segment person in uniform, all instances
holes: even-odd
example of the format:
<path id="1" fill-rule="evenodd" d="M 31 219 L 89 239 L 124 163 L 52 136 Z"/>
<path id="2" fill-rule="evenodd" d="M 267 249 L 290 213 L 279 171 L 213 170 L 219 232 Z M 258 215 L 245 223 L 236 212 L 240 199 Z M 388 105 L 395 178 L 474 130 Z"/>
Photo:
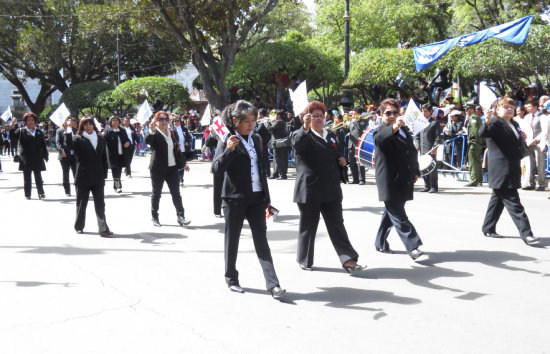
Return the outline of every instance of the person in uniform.
<path id="1" fill-rule="evenodd" d="M 350 133 L 348 143 L 348 160 L 350 167 L 352 175 L 352 180 L 351 184 L 358 184 L 362 185 L 366 184 L 365 179 L 365 172 L 366 174 L 365 166 L 360 165 L 357 161 L 355 155 L 356 147 L 364 131 L 368 126 L 368 117 L 366 113 L 359 116 L 356 120 L 351 122 L 348 126 Z"/>
<path id="2" fill-rule="evenodd" d="M 483 180 L 482 173 L 481 156 L 483 148 L 483 139 L 479 133 L 479 129 L 481 128 L 482 122 L 481 118 L 475 113 L 475 106 L 470 104 L 466 105 L 467 136 L 468 152 L 468 162 L 470 178 L 470 183 L 465 186 L 472 187 L 481 186 Z"/>
<path id="3" fill-rule="evenodd" d="M 415 145 L 418 151 L 422 154 L 428 154 L 435 162 L 437 149 L 440 144 L 440 125 L 437 120 L 432 117 L 432 109 L 430 104 L 424 104 L 422 107 L 422 114 L 427 119 L 429 124 L 415 136 Z M 437 169 L 435 169 L 424 177 L 425 188 L 419 191 L 421 192 L 438 193 L 438 173 Z"/>
<path id="4" fill-rule="evenodd" d="M 289 147 L 274 147 L 274 171 L 270 179 L 287 179 L 288 162 L 289 152 Z M 277 109 L 276 113 L 275 120 L 268 129 L 271 134 L 273 140 L 282 139 L 288 136 L 285 122 L 282 118 L 282 111 Z"/>
<path id="5" fill-rule="evenodd" d="M 393 225 L 404 244 L 409 255 L 415 261 L 424 254 L 419 248 L 422 242 L 415 228 L 406 215 L 405 208 L 406 201 L 413 199 L 414 185 L 420 174 L 418 165 L 417 152 L 409 129 L 405 126 L 403 117 L 399 117 L 399 105 L 396 100 L 388 98 L 381 102 L 380 109 L 382 113 L 382 123 L 373 133 L 375 148 L 376 164 L 375 175 L 379 198 L 385 206 L 375 243 L 376 250 L 383 253 L 392 253 L 387 238 Z"/>
<path id="6" fill-rule="evenodd" d="M 58 128 L 56 132 L 56 147 L 58 151 L 58 159 L 61 165 L 62 169 L 62 181 L 65 193 L 67 197 L 71 197 L 71 191 L 69 177 L 71 170 L 74 179 L 76 172 L 76 162 L 74 156 L 74 151 L 70 149 L 65 145 L 65 141 L 64 137 L 68 127 L 69 127 L 72 135 L 76 134 L 78 124 L 77 120 L 69 116 L 64 122 L 62 127 Z"/>

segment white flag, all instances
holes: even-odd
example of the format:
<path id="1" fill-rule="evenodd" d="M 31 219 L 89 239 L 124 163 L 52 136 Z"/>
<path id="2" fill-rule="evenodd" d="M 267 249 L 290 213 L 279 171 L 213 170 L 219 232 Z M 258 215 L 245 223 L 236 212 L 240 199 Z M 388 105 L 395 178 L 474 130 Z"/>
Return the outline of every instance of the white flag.
<path id="1" fill-rule="evenodd" d="M 4 112 L 0 117 L 4 122 L 8 122 L 13 116 L 11 110 L 11 106 L 8 106 L 6 110 Z"/>
<path id="2" fill-rule="evenodd" d="M 404 117 L 405 124 L 408 126 L 412 133 L 414 135 L 424 129 L 429 123 L 413 100 L 414 99 L 410 99 L 409 103 L 406 110 Z"/>
<path id="3" fill-rule="evenodd" d="M 221 119 L 218 117 L 216 118 L 215 118 L 213 123 L 212 126 L 213 127 L 215 132 L 224 143 L 230 133 L 228 129 Z"/>
<path id="4" fill-rule="evenodd" d="M 293 104 L 294 115 L 297 116 L 305 110 L 308 104 L 307 91 L 306 81 L 303 81 L 294 91 L 289 89 L 290 98 Z"/>
<path id="5" fill-rule="evenodd" d="M 490 109 L 492 103 L 497 100 L 497 95 L 489 88 L 485 82 L 481 82 L 480 84 L 479 101 L 480 105 L 484 108 L 486 109 Z"/>
<path id="6" fill-rule="evenodd" d="M 139 108 L 136 117 L 135 117 L 137 121 L 141 124 L 142 124 L 150 118 L 153 113 L 148 102 L 146 98 L 143 103 Z"/>
<path id="7" fill-rule="evenodd" d="M 67 107 L 66 107 L 64 103 L 63 103 L 50 115 L 49 119 L 55 124 L 59 127 L 63 126 L 63 123 L 71 114 Z"/>
<path id="8" fill-rule="evenodd" d="M 210 104 L 208 104 L 202 118 L 200 122 L 201 126 L 207 126 L 211 124 L 211 108 Z"/>

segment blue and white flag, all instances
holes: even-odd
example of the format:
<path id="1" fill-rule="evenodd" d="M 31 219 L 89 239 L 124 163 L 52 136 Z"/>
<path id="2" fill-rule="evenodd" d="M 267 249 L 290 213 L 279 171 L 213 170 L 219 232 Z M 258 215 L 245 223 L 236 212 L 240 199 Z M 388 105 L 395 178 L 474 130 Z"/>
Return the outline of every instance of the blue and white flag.
<path id="1" fill-rule="evenodd" d="M 519 19 L 476 32 L 434 43 L 418 47 L 413 48 L 416 67 L 418 72 L 430 66 L 438 60 L 456 45 L 464 47 L 479 43 L 493 37 L 500 39 L 504 41 L 516 44 L 523 44 L 527 39 L 533 18 L 533 14 Z"/>
<path id="2" fill-rule="evenodd" d="M 8 106 L 7 108 L 0 117 L 0 119 L 7 123 L 13 116 L 11 110 L 11 106 Z"/>

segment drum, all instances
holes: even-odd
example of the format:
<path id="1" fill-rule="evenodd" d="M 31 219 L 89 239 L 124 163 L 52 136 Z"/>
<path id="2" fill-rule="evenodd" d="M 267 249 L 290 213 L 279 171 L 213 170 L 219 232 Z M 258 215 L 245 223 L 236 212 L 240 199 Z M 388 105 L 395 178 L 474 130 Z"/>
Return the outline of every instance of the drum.
<path id="1" fill-rule="evenodd" d="M 365 130 L 362 135 L 356 146 L 355 156 L 358 163 L 363 166 L 370 168 L 375 168 L 374 143 L 373 132 L 374 134 L 375 127 L 372 127 Z"/>
<path id="2" fill-rule="evenodd" d="M 422 155 L 418 157 L 419 168 L 420 172 L 420 176 L 425 176 L 429 174 L 436 169 L 436 162 L 431 156 L 427 154 L 428 155 Z"/>

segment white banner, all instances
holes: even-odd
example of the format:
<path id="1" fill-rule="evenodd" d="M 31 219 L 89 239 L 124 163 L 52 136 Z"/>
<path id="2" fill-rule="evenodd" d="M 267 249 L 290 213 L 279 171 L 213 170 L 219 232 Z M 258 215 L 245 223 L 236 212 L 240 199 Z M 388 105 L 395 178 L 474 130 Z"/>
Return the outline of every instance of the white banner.
<path id="1" fill-rule="evenodd" d="M 223 142 L 226 140 L 230 133 L 228 129 L 223 122 L 218 116 L 217 118 L 215 118 L 213 123 L 212 126 L 214 129 L 214 131 Z"/>
<path id="2" fill-rule="evenodd" d="M 308 104 L 307 92 L 307 88 L 306 81 L 303 81 L 296 89 L 295 91 L 289 89 L 290 98 L 293 104 L 294 115 L 297 116 L 305 110 Z"/>
<path id="3" fill-rule="evenodd" d="M 139 108 L 137 114 L 135 118 L 140 124 L 142 124 L 150 118 L 153 113 L 149 104 L 148 103 L 147 99 L 145 99 L 143 103 Z"/>
<path id="4" fill-rule="evenodd" d="M 481 106 L 486 109 L 490 109 L 492 103 L 498 99 L 497 95 L 489 88 L 485 82 L 481 82 L 480 85 L 479 100 L 480 106 Z"/>
<path id="5" fill-rule="evenodd" d="M 8 122 L 13 116 L 11 110 L 11 106 L 8 106 L 7 108 L 0 117 L 4 122 Z"/>
<path id="6" fill-rule="evenodd" d="M 211 124 L 211 108 L 210 104 L 208 104 L 202 117 L 200 122 L 201 126 L 207 126 Z"/>
<path id="7" fill-rule="evenodd" d="M 414 99 L 410 99 L 409 103 L 406 110 L 404 117 L 405 124 L 409 127 L 413 135 L 415 135 L 426 127 L 429 123 L 413 100 Z"/>
<path id="8" fill-rule="evenodd" d="M 59 127 L 62 127 L 65 120 L 71 115 L 70 112 L 64 103 L 62 103 L 50 116 L 49 118 L 53 123 Z"/>

